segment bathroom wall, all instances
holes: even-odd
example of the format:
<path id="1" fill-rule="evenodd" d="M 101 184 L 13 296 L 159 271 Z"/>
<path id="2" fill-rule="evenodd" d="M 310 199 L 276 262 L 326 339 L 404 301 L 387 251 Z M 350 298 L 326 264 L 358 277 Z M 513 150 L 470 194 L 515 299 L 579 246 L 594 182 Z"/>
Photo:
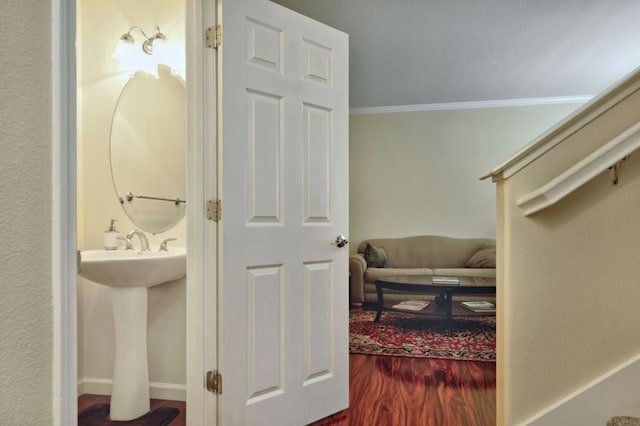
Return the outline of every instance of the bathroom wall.
<path id="1" fill-rule="evenodd" d="M 103 233 L 112 218 L 117 220 L 117 226 L 122 235 L 136 228 L 123 211 L 118 201 L 111 177 L 109 143 L 112 116 L 120 93 L 128 79 L 138 68 L 137 64 L 125 63 L 112 56 L 118 45 L 120 36 L 133 26 L 141 27 L 148 35 L 153 34 L 158 24 L 167 38 L 166 43 L 173 47 L 179 46 L 181 51 L 174 53 L 174 59 L 184 57 L 184 38 L 185 2 L 177 0 L 138 0 L 134 2 L 122 0 L 78 0 L 78 204 L 78 245 L 80 249 L 98 249 L 103 247 Z M 148 348 L 152 398 L 184 399 L 186 375 L 185 300 L 186 281 L 183 279 L 149 289 L 148 312 Z M 106 287 L 78 278 L 79 393 L 110 393 L 114 342 L 110 296 Z M 150 243 L 156 245 L 169 236 L 179 239 L 173 244 L 186 247 L 186 224 L 184 219 L 174 229 L 155 235 L 149 235 Z M 132 32 L 142 59 L 146 59 L 140 47 L 143 39 L 139 32 Z"/>

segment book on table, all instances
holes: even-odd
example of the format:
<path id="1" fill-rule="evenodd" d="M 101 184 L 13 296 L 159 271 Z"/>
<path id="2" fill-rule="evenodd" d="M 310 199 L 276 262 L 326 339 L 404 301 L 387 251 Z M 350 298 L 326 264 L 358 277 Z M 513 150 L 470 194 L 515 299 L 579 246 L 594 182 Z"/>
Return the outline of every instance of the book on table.
<path id="1" fill-rule="evenodd" d="M 465 301 L 461 302 L 461 306 L 474 312 L 488 312 L 486 313 L 496 312 L 496 307 L 494 303 L 487 301 Z"/>
<path id="2" fill-rule="evenodd" d="M 454 285 L 459 285 L 459 279 L 455 277 L 434 276 L 433 278 L 432 276 L 432 282 L 433 284 Z"/>
<path id="3" fill-rule="evenodd" d="M 412 311 L 419 311 L 429 306 L 430 302 L 423 300 L 406 300 L 392 306 L 394 309 L 398 309 Z"/>

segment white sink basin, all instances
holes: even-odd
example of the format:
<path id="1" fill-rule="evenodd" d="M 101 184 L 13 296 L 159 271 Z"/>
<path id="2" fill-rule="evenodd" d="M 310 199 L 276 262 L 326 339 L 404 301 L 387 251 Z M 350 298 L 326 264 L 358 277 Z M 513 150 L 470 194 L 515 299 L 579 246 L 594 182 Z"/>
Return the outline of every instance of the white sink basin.
<path id="1" fill-rule="evenodd" d="M 82 251 L 79 275 L 94 282 L 112 287 L 150 287 L 182 278 L 186 276 L 186 249 L 178 247 L 170 247 L 168 251 L 157 251 L 157 247 L 149 251 L 140 252 L 132 250 L 90 250 Z"/>
<path id="2" fill-rule="evenodd" d="M 148 287 L 179 279 L 186 276 L 186 248 L 170 247 L 168 251 L 157 251 L 157 247 L 149 251 L 139 252 L 131 250 L 87 250 L 80 253 L 80 268 L 79 275 L 89 280 L 109 287 L 113 313 L 115 342 L 110 414 L 111 420 L 124 421 L 134 419 L 141 416 L 150 410 L 150 399 L 147 348 L 147 323 Z"/>

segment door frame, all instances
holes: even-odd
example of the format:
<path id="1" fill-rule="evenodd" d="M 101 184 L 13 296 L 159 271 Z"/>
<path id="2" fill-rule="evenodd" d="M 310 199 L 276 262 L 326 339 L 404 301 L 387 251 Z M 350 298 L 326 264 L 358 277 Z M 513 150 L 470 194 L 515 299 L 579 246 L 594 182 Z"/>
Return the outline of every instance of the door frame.
<path id="1" fill-rule="evenodd" d="M 72 425 L 77 423 L 77 352 L 76 275 L 77 271 L 76 254 L 76 106 L 76 60 L 75 41 L 76 35 L 75 0 L 52 0 L 51 6 L 52 74 L 52 162 L 51 195 L 52 225 L 51 246 L 53 330 L 52 377 L 53 381 L 52 398 L 53 424 L 57 426 Z"/>
<path id="2" fill-rule="evenodd" d="M 186 30 L 185 39 L 187 74 L 186 82 L 187 92 L 187 131 L 188 135 L 187 160 L 187 196 L 190 201 L 187 208 L 187 233 L 186 340 L 186 372 L 188 425 L 217 425 L 217 397 L 204 388 L 205 372 L 217 369 L 217 223 L 206 219 L 206 200 L 217 199 L 217 108 L 216 97 L 217 89 L 216 50 L 204 48 L 205 29 L 216 24 L 216 0 L 186 0 Z"/>
<path id="3" fill-rule="evenodd" d="M 185 42 L 187 66 L 187 124 L 188 142 L 187 195 L 190 200 L 187 209 L 187 316 L 186 320 L 187 354 L 187 401 L 190 425 L 215 424 L 216 410 L 215 397 L 204 389 L 204 372 L 215 367 L 217 361 L 216 356 L 217 325 L 215 307 L 217 302 L 215 282 L 205 287 L 205 279 L 216 279 L 216 262 L 205 262 L 205 256 L 217 256 L 214 224 L 206 223 L 204 200 L 214 198 L 217 191 L 215 143 L 206 144 L 204 140 L 215 141 L 216 127 L 215 119 L 205 126 L 205 117 L 216 117 L 215 93 L 216 87 L 215 51 L 202 54 L 204 28 L 215 24 L 215 0 L 185 0 L 186 23 Z M 54 426 L 77 425 L 77 350 L 77 194 L 77 161 L 76 32 L 76 0 L 51 0 L 52 78 L 51 104 L 52 108 L 51 197 L 51 274 L 53 319 L 52 376 L 52 422 Z M 211 78 L 205 79 L 208 72 Z"/>

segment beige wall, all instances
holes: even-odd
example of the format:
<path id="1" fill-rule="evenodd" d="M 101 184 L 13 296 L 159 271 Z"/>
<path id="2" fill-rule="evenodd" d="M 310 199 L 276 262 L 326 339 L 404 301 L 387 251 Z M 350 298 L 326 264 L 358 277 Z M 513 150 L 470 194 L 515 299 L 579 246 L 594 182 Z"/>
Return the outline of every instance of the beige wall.
<path id="1" fill-rule="evenodd" d="M 78 194 L 79 220 L 78 225 L 79 249 L 103 248 L 103 233 L 112 218 L 117 219 L 117 225 L 122 235 L 136 227 L 128 218 L 120 206 L 113 186 L 110 169 L 109 141 L 112 116 L 120 93 L 129 77 L 137 68 L 122 63 L 112 57 L 121 35 L 133 26 L 139 26 L 149 35 L 153 34 L 157 24 L 172 45 L 184 46 L 185 2 L 172 0 L 144 0 L 132 2 L 105 0 L 79 0 L 78 5 L 78 65 L 79 133 Z M 149 289 L 148 333 L 150 381 L 184 386 L 186 375 L 186 312 L 185 279 Z M 79 308 L 79 378 L 91 383 L 96 379 L 111 379 L 113 359 L 113 329 L 110 299 L 107 287 L 79 278 L 78 288 Z M 186 223 L 184 219 L 176 228 L 150 237 L 150 244 L 159 244 L 164 238 L 178 237 L 174 245 L 186 247 Z M 144 58 L 140 45 L 143 39 L 139 32 L 132 32 L 136 47 Z"/>
<path id="2" fill-rule="evenodd" d="M 10 425 L 50 425 L 53 412 L 52 381 L 53 346 L 51 256 L 51 146 L 52 142 L 51 111 L 51 2 L 22 1 L 18 2 L 3 2 L 0 17 L 0 56 L 2 60 L 2 71 L 0 75 L 0 144 L 2 151 L 0 158 L 0 199 L 3 209 L 0 219 L 3 251 L 0 261 L 0 410 L 2 416 L 0 423 Z"/>
<path id="3" fill-rule="evenodd" d="M 350 116 L 350 246 L 352 254 L 361 241 L 368 238 L 391 237 L 430 234 L 458 237 L 484 237 L 495 238 L 495 188 L 490 182 L 479 181 L 479 177 L 542 132 L 578 107 L 577 103 L 563 104 L 415 112 L 355 115 Z"/>
<path id="4" fill-rule="evenodd" d="M 640 236 L 640 157 L 635 153 L 624 163 L 618 186 L 611 185 L 609 173 L 603 173 L 558 203 L 529 217 L 525 217 L 515 203 L 522 196 L 546 183 L 604 143 L 640 119 L 640 94 L 636 93 L 602 119 L 592 123 L 498 186 L 498 199 L 502 206 L 499 216 L 500 240 L 498 250 L 501 263 L 498 293 L 503 309 L 497 325 L 502 330 L 499 351 L 499 360 L 503 374 L 499 395 L 504 405 L 504 420 L 499 424 L 512 425 L 520 424 L 636 355 L 640 352 L 640 324 L 637 306 L 640 295 L 639 276 Z"/>

